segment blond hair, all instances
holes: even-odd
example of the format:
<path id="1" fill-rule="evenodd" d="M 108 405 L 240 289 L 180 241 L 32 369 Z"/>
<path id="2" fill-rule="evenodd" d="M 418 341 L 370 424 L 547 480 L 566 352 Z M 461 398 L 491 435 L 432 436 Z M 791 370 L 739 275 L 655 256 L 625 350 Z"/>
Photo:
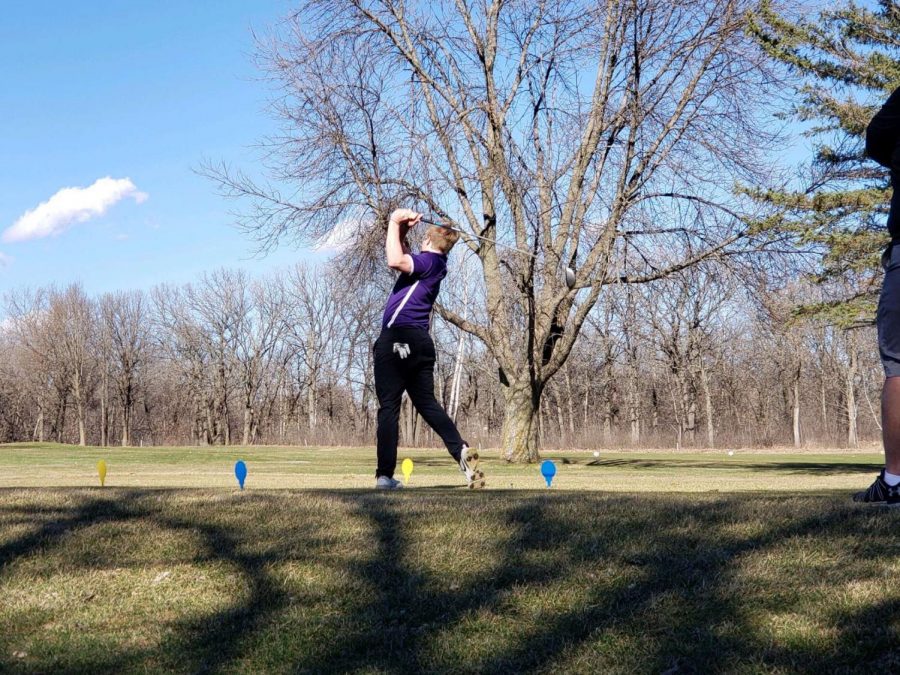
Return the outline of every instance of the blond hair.
<path id="1" fill-rule="evenodd" d="M 430 226 L 426 232 L 426 235 L 432 247 L 445 255 L 447 255 L 459 239 L 460 236 L 458 231 L 438 226 Z"/>

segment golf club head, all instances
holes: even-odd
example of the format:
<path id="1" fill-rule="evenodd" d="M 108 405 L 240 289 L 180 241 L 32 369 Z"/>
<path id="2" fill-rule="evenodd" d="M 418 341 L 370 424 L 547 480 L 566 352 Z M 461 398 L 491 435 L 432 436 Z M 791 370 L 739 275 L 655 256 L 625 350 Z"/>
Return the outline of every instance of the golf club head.
<path id="1" fill-rule="evenodd" d="M 576 279 L 575 272 L 571 267 L 566 267 L 565 272 L 565 280 L 566 286 L 570 289 L 574 289 Z"/>

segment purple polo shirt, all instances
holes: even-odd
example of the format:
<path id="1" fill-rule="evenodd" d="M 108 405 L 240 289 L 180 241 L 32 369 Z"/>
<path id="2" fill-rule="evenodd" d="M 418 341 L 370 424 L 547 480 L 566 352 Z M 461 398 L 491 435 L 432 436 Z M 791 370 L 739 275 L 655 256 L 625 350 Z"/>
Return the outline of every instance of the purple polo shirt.
<path id="1" fill-rule="evenodd" d="M 382 323 L 382 328 L 399 327 L 416 327 L 429 330 L 431 311 L 440 289 L 440 283 L 447 273 L 447 255 L 430 252 L 424 252 L 417 255 L 411 255 L 413 268 L 409 274 L 401 273 L 387 302 Z"/>

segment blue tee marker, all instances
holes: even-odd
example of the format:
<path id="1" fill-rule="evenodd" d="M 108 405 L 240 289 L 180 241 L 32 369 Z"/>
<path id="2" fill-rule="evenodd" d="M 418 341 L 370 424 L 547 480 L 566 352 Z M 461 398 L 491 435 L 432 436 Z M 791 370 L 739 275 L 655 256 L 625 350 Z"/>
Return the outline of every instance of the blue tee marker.
<path id="1" fill-rule="evenodd" d="M 244 484 L 247 474 L 247 469 L 246 465 L 243 460 L 238 460 L 235 465 L 234 471 L 237 479 L 242 490 L 244 489 Z"/>
<path id="2" fill-rule="evenodd" d="M 556 473 L 556 468 L 554 462 L 550 460 L 545 460 L 541 465 L 541 473 L 545 479 L 548 487 L 550 487 L 553 479 Z"/>

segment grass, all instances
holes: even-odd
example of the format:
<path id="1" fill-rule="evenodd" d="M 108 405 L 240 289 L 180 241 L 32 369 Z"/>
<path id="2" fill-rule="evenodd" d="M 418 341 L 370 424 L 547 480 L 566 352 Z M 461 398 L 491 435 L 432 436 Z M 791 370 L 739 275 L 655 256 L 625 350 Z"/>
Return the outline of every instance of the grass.
<path id="1" fill-rule="evenodd" d="M 240 449 L 251 470 L 247 491 L 233 489 L 233 450 L 140 449 L 116 450 L 0 446 L 1 485 L 0 511 L 0 671 L 7 672 L 523 672 L 897 672 L 900 666 L 900 510 L 856 506 L 832 482 L 867 485 L 878 456 L 840 454 L 805 456 L 646 453 L 560 454 L 554 489 L 541 489 L 538 470 L 486 462 L 497 489 L 474 493 L 459 488 L 448 461 L 436 452 L 411 453 L 417 465 L 409 489 L 395 494 L 351 489 L 293 489 L 310 483 L 371 485 L 371 450 Z M 107 488 L 21 487 L 94 483 L 93 464 L 102 456 L 110 463 Z M 174 476 L 191 489 L 114 487 L 127 482 L 163 485 Z M 731 481 L 739 492 L 702 492 Z M 510 490 L 502 481 L 535 488 Z M 802 492 L 779 489 L 800 483 Z"/>
<path id="2" fill-rule="evenodd" d="M 254 488 L 335 489 L 370 488 L 374 481 L 374 449 L 368 448 L 229 447 L 187 448 L 168 447 L 122 448 L 83 448 L 54 444 L 0 444 L 0 487 L 82 487 L 98 485 L 96 462 L 103 458 L 107 464 L 107 487 L 168 487 L 229 488 L 236 486 L 233 470 L 236 459 L 245 459 L 249 473 L 246 486 Z M 737 450 L 732 457 L 723 450 L 698 452 L 602 452 L 598 458 L 588 451 L 545 452 L 558 466 L 552 489 L 642 492 L 775 490 L 780 491 L 854 490 L 866 484 L 883 463 L 883 454 L 871 452 L 781 453 Z M 448 454 L 440 450 L 402 449 L 398 458 L 411 457 L 416 465 L 409 488 L 462 488 L 461 478 Z M 495 450 L 482 453 L 490 489 L 539 489 L 546 486 L 537 465 L 512 465 L 500 460 Z"/>

